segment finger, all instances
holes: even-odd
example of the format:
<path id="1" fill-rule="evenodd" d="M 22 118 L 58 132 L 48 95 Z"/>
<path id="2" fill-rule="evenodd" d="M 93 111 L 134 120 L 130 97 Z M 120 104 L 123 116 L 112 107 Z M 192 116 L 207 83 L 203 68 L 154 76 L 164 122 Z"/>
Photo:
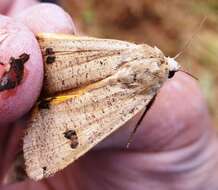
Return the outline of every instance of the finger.
<path id="1" fill-rule="evenodd" d="M 25 9 L 38 3 L 38 0 L 15 0 L 11 1 L 11 2 L 9 6 L 5 12 L 4 14 L 6 14 L 8 16 L 12 16 L 16 15 Z"/>
<path id="2" fill-rule="evenodd" d="M 182 73 L 177 73 L 173 79 L 168 81 L 159 92 L 152 106 L 144 118 L 138 130 L 130 147 L 133 149 L 144 149 L 148 151 L 156 151 L 179 148 L 201 137 L 202 134 L 211 129 L 211 121 L 208 112 L 207 106 L 200 90 L 195 80 Z M 123 148 L 127 142 L 128 138 L 140 117 L 142 114 L 138 114 L 135 118 L 130 121 L 118 131 L 99 145 L 99 148 L 111 147 L 110 148 L 116 147 Z"/>
<path id="3" fill-rule="evenodd" d="M 1 0 L 0 5 L 0 13 L 2 14 L 6 14 L 8 10 L 8 8 L 9 10 L 11 3 L 12 5 L 14 0 Z"/>
<path id="4" fill-rule="evenodd" d="M 71 33 L 71 34 L 75 33 L 75 28 L 74 23 L 71 17 L 60 7 L 54 4 L 48 3 L 43 3 L 36 5 L 29 8 L 25 10 L 21 13 L 14 17 L 18 20 L 22 22 L 26 25 L 36 34 L 40 32 L 44 32 L 65 33 Z"/>
<path id="5" fill-rule="evenodd" d="M 35 102 L 40 92 L 42 84 L 43 76 L 43 70 L 42 59 L 40 49 L 38 44 L 32 32 L 28 30 L 28 28 L 22 24 L 14 21 L 8 17 L 0 16 L 0 62 L 2 63 L 0 68 L 1 74 L 0 78 L 1 82 L 0 101 L 0 126 L 2 127 L 4 124 L 9 123 L 14 121 L 23 115 L 28 112 Z M 22 68 L 16 70 L 17 67 L 13 67 L 11 62 L 12 58 L 17 58 L 24 53 L 29 54 L 29 59 L 24 63 Z M 17 85 L 14 86 L 10 86 L 11 82 L 8 81 L 11 81 Z"/>

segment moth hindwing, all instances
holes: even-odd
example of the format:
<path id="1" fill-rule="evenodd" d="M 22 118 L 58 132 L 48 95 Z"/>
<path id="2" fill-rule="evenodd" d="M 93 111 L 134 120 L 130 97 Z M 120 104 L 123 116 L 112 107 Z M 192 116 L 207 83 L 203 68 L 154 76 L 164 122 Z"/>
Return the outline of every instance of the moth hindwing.
<path id="1" fill-rule="evenodd" d="M 68 36 L 66 35 L 43 34 L 38 37 L 46 61 L 48 55 L 56 56 L 54 62 L 50 64 L 45 63 L 46 85 L 49 103 L 49 108 L 41 109 L 37 105 L 33 111 L 28 129 L 24 139 L 24 143 L 23 147 L 26 169 L 28 176 L 33 179 L 38 180 L 53 174 L 62 169 L 84 154 L 102 140 L 124 124 L 147 106 L 158 90 L 166 80 L 175 63 L 166 58 L 160 50 L 146 45 L 137 45 L 132 43 L 115 40 Z"/>

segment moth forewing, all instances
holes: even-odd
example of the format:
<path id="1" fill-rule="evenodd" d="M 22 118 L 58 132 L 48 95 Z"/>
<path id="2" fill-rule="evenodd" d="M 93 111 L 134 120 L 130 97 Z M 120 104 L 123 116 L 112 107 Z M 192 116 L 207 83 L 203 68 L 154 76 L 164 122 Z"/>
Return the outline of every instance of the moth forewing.
<path id="1" fill-rule="evenodd" d="M 146 45 L 137 45 L 130 43 L 113 40 L 109 40 L 81 37 L 57 36 L 51 36 L 49 35 L 40 40 L 42 49 L 48 53 L 53 54 L 54 51 L 56 55 L 55 63 L 49 64 L 44 68 L 48 79 L 47 84 L 52 92 L 70 88 L 70 90 L 58 94 L 49 99 L 49 105 L 40 110 L 37 105 L 34 109 L 26 136 L 24 138 L 24 146 L 23 146 L 26 169 L 28 176 L 33 179 L 38 180 L 53 174 L 62 169 L 84 154 L 102 140 L 120 127 L 146 107 L 163 83 L 167 80 L 170 68 L 170 65 L 160 50 Z M 66 70 L 62 72 L 64 69 L 58 60 L 62 60 L 62 56 L 69 62 Z M 79 69 L 84 70 L 77 77 L 68 76 L 69 69 L 73 70 L 73 73 L 77 73 Z M 60 71 L 63 81 L 70 80 L 70 83 L 61 84 L 59 78 L 55 78 L 56 73 Z M 91 76 L 85 79 L 81 83 L 81 77 L 83 72 Z M 70 61 L 82 59 L 80 58 L 83 57 L 82 63 L 77 61 L 69 65 Z M 101 61 L 105 63 L 105 67 L 101 69 L 99 64 Z M 103 53 L 109 57 L 100 56 Z M 44 50 L 49 47 L 53 49 Z M 92 61 L 89 56 L 94 57 Z M 96 63 L 91 62 L 97 59 Z M 116 52 L 114 56 L 110 54 Z M 62 42 L 63 38 L 67 39 Z M 71 57 L 65 58 L 69 55 Z"/>
<path id="2" fill-rule="evenodd" d="M 111 75 L 116 72 L 116 68 L 123 64 L 123 54 L 121 54 L 127 50 L 131 50 L 127 52 L 131 54 L 131 51 L 137 52 L 135 49 L 138 45 L 128 42 L 116 40 L 85 37 L 79 37 L 70 35 L 52 34 L 42 34 L 38 36 L 39 44 L 44 55 L 45 69 L 44 92 L 46 94 L 52 95 L 58 92 L 75 88 L 95 82 Z M 154 54 L 161 54 L 161 52 L 153 49 L 149 46 L 145 46 L 144 57 L 150 57 Z M 134 56 L 129 55 L 128 58 L 131 59 L 135 59 Z"/>

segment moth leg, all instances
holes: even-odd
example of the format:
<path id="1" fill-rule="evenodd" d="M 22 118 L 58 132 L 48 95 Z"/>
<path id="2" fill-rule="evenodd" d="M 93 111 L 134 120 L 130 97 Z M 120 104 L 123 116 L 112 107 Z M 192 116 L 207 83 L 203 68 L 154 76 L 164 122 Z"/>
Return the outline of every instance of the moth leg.
<path id="1" fill-rule="evenodd" d="M 145 117 L 146 114 L 153 104 L 155 100 L 157 95 L 155 95 L 150 101 L 146 107 L 142 115 L 138 121 L 136 125 L 130 135 L 128 139 L 128 141 L 126 147 L 126 148 L 130 148 L 129 147 L 133 140 L 135 133 L 136 135 L 137 130 L 142 122 L 144 117 Z"/>

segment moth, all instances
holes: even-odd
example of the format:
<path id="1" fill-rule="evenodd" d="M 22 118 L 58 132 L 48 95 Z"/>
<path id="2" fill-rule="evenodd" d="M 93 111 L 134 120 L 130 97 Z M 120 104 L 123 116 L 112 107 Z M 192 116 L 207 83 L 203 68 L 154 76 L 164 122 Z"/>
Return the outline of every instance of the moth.
<path id="1" fill-rule="evenodd" d="M 180 67 L 178 63 L 172 58 L 167 57 L 156 47 L 151 47 L 145 44 L 136 44 L 128 42 L 110 39 L 103 39 L 88 37 L 79 37 L 71 35 L 55 34 L 39 34 L 37 37 L 41 48 L 44 60 L 45 77 L 43 93 L 41 101 L 37 103 L 33 110 L 27 131 L 23 141 L 23 148 L 26 171 L 29 177 L 35 180 L 39 180 L 54 174 L 64 168 L 84 154 L 112 133 L 118 129 L 138 113 L 146 108 L 161 87 Z"/>

